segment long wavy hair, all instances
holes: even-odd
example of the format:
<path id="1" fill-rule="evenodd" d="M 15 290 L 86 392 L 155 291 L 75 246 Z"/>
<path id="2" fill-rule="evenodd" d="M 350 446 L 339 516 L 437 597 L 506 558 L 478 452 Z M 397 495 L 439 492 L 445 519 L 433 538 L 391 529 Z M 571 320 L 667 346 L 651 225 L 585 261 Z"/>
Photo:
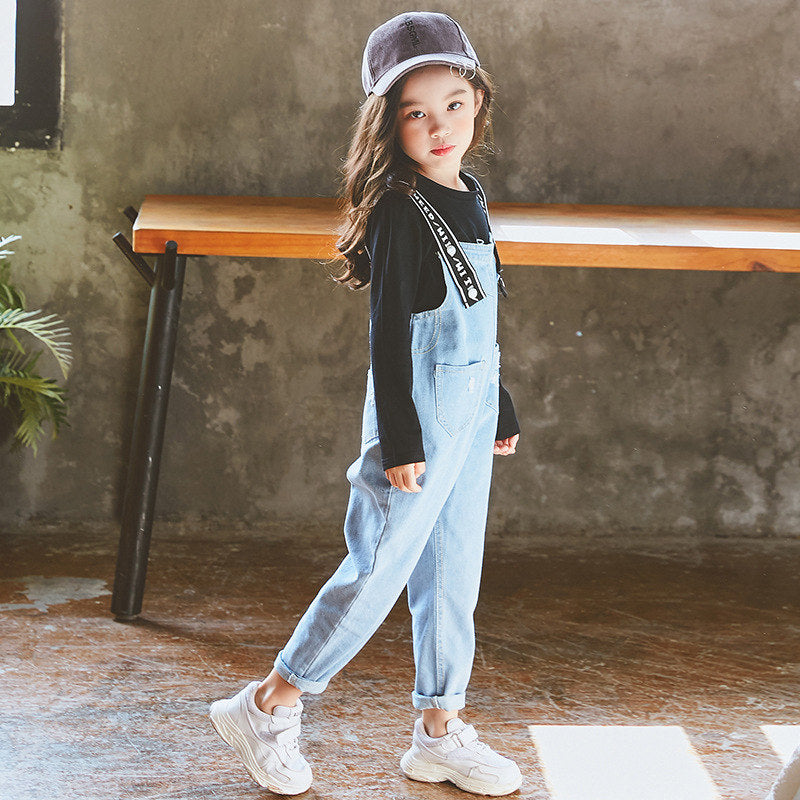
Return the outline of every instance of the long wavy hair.
<path id="1" fill-rule="evenodd" d="M 371 93 L 361 104 L 352 128 L 351 141 L 347 157 L 341 169 L 342 179 L 338 199 L 340 222 L 337 228 L 336 247 L 346 260 L 342 272 L 330 275 L 334 280 L 353 289 L 363 288 L 369 284 L 371 276 L 371 265 L 365 246 L 368 219 L 371 211 L 385 191 L 391 190 L 410 195 L 416 187 L 416 174 L 413 161 L 404 153 L 397 140 L 396 133 L 399 100 L 408 74 L 399 79 L 383 97 Z M 495 88 L 491 76 L 479 66 L 474 75 L 464 77 L 475 89 L 482 89 L 484 93 L 482 104 L 475 118 L 474 135 L 465 155 L 473 157 L 494 151 L 491 130 L 491 121 Z"/>

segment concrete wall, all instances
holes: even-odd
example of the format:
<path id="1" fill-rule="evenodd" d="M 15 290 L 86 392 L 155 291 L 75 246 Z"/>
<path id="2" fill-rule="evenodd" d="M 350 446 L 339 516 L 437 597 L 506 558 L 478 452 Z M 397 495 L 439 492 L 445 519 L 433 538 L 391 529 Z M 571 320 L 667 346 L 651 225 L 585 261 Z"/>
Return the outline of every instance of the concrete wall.
<path id="1" fill-rule="evenodd" d="M 360 57 L 369 30 L 408 5 L 400 2 L 335 2 L 139 0 L 135 3 L 86 1 L 66 4 L 64 144 L 62 152 L 0 152 L 0 232 L 22 234 L 13 264 L 31 302 L 63 315 L 72 329 L 76 364 L 69 380 L 71 429 L 33 455 L 0 452 L 0 520 L 11 525 L 35 518 L 112 519 L 119 515 L 148 295 L 147 287 L 111 243 L 113 232 L 130 229 L 120 211 L 149 193 L 333 195 L 354 113 L 362 100 Z M 733 535 L 791 537 L 800 533 L 800 450 L 796 428 L 800 363 L 800 276 L 528 267 L 506 268 L 510 297 L 500 308 L 504 378 L 515 399 L 524 433 L 516 456 L 496 459 L 492 530 L 636 537 Z M 707 0 L 442 2 L 436 7 L 460 19 L 499 88 L 495 128 L 497 152 L 481 175 L 492 200 L 683 205 L 799 206 L 800 6 L 792 0 Z M 158 504 L 158 515 L 174 518 L 285 519 L 340 524 L 347 501 L 346 468 L 356 455 L 367 359 L 367 295 L 332 285 L 321 265 L 308 261 L 208 258 L 189 263 Z"/>

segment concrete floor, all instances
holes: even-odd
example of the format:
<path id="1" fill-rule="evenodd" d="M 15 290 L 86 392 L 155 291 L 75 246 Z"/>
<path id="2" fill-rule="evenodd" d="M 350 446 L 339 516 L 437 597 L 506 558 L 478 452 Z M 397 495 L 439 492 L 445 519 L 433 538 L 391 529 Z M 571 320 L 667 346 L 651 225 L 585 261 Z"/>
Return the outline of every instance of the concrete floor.
<path id="1" fill-rule="evenodd" d="M 517 759 L 526 777 L 518 796 L 546 800 L 761 800 L 779 771 L 781 747 L 791 749 L 800 732 L 800 636 L 797 562 L 800 542 L 659 543 L 658 549 L 512 541 L 491 539 L 477 615 L 478 646 L 466 717 L 495 748 Z M 211 728 L 205 716 L 209 702 L 264 674 L 310 599 L 341 558 L 344 542 L 336 529 L 292 530 L 282 525 L 252 529 L 158 523 L 155 528 L 143 615 L 133 624 L 114 623 L 108 610 L 116 547 L 116 528 L 47 525 L 0 535 L 0 674 L 0 796 L 5 800 L 52 798 L 243 798 L 264 796 Z M 468 796 L 451 786 L 416 784 L 400 775 L 397 761 L 407 746 L 415 713 L 409 701 L 413 675 L 409 617 L 404 597 L 374 638 L 321 696 L 306 696 L 303 748 L 316 774 L 310 798 L 456 798 Z"/>

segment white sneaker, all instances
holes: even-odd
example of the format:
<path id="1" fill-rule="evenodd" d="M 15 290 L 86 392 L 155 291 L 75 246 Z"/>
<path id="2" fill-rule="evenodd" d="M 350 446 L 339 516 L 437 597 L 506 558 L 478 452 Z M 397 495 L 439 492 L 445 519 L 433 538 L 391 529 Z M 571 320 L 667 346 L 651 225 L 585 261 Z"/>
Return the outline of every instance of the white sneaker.
<path id="1" fill-rule="evenodd" d="M 447 721 L 447 734 L 440 737 L 427 736 L 421 717 L 415 722 L 411 749 L 401 758 L 401 770 L 409 778 L 420 781 L 435 782 L 450 781 L 463 790 L 478 794 L 497 796 L 508 794 L 519 788 L 522 782 L 522 776 L 516 762 L 500 755 L 478 739 L 478 735 L 472 725 L 466 725 L 459 717 Z"/>
<path id="2" fill-rule="evenodd" d="M 233 748 L 243 761 L 249 773 L 259 785 L 267 788 L 276 793 L 290 795 L 302 793 L 308 789 L 312 781 L 311 769 L 299 750 L 298 740 L 301 724 L 300 720 L 303 706 L 299 699 L 294 707 L 276 706 L 270 715 L 257 708 L 254 698 L 259 682 L 254 680 L 233 697 L 216 701 L 211 704 L 209 714 L 212 724 L 223 740 Z"/>

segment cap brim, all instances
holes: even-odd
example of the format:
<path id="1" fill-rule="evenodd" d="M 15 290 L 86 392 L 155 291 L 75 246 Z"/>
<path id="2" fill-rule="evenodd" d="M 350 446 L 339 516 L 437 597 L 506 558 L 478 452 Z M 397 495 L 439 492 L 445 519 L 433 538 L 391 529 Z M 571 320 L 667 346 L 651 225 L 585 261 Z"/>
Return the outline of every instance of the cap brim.
<path id="1" fill-rule="evenodd" d="M 470 57 L 447 53 L 434 53 L 415 56 L 398 64 L 381 76 L 370 92 L 379 95 L 384 95 L 399 78 L 412 70 L 424 65 L 434 64 L 451 65 L 472 70 L 480 64 Z"/>

